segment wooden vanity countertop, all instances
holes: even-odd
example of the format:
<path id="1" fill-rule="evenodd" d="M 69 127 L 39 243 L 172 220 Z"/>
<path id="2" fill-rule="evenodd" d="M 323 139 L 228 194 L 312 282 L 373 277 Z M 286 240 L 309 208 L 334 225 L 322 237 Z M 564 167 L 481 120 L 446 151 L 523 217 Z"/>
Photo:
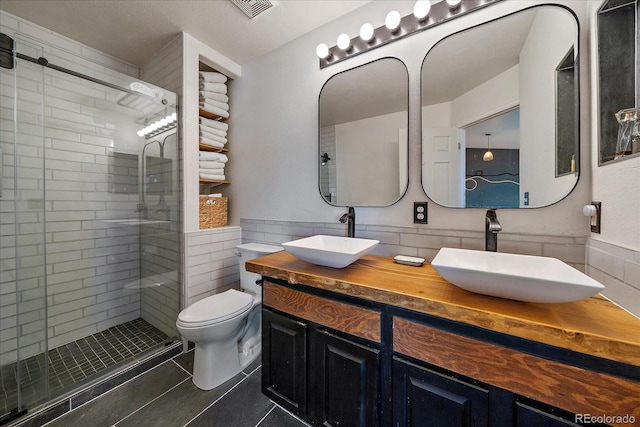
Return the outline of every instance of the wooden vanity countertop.
<path id="1" fill-rule="evenodd" d="M 527 303 L 477 294 L 458 288 L 440 276 L 430 264 L 426 263 L 419 267 L 408 266 L 396 263 L 389 257 L 366 255 L 346 268 L 338 269 L 314 265 L 298 259 L 284 250 L 245 262 L 247 270 L 268 277 L 348 295 L 464 323 L 499 332 L 603 358 L 640 366 L 640 320 L 599 294 L 590 298 L 570 303 Z"/>

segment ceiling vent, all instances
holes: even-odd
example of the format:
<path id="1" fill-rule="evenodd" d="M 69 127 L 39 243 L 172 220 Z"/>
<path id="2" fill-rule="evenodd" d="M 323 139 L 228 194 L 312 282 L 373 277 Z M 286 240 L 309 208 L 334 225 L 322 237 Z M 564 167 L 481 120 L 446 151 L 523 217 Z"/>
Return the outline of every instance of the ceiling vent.
<path id="1" fill-rule="evenodd" d="M 277 4 L 277 2 L 272 0 L 231 0 L 232 4 L 233 3 L 245 13 L 248 17 L 252 19 L 256 17 L 256 16 Z"/>

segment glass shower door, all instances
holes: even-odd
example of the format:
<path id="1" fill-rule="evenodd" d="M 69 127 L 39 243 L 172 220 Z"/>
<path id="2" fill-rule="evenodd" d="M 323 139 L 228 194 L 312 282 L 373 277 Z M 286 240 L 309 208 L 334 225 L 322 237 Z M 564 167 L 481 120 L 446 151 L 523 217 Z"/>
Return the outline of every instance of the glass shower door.
<path id="1" fill-rule="evenodd" d="M 104 67 L 64 53 L 57 57 L 49 46 L 46 54 L 59 63 L 42 67 L 43 48 L 21 38 L 16 40 L 16 68 L 0 70 L 2 179 L 0 245 L 0 424 L 16 413 L 46 403 L 132 365 L 171 344 L 177 336 L 175 324 L 179 308 L 180 286 L 180 179 L 175 94 L 115 72 L 104 73 Z M 88 75 L 73 71 L 81 67 Z"/>
<path id="2" fill-rule="evenodd" d="M 44 72 L 42 66 L 19 60 L 13 70 L 1 69 L 0 93 L 2 113 L 0 123 L 0 147 L 2 154 L 2 192 L 0 200 L 0 214 L 2 218 L 0 238 L 0 375 L 2 390 L 0 397 L 0 417 L 10 416 L 48 400 L 49 395 L 47 349 L 47 297 L 45 237 L 45 217 L 44 122 Z M 22 49 L 32 55 L 42 56 L 42 48 L 29 43 L 23 43 Z"/>

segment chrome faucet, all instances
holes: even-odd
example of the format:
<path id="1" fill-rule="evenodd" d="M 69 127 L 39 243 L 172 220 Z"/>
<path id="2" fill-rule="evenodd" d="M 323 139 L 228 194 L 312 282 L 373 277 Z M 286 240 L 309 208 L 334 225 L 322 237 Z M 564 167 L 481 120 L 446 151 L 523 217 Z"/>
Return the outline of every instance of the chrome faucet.
<path id="1" fill-rule="evenodd" d="M 338 221 L 342 223 L 347 223 L 347 236 L 350 237 L 355 237 L 355 211 L 353 207 L 349 207 L 348 209 L 348 213 L 343 214 Z"/>
<path id="2" fill-rule="evenodd" d="M 496 211 L 492 209 L 487 210 L 485 218 L 485 250 L 490 251 L 497 252 L 497 233 L 501 231 L 502 227 L 498 221 Z"/>

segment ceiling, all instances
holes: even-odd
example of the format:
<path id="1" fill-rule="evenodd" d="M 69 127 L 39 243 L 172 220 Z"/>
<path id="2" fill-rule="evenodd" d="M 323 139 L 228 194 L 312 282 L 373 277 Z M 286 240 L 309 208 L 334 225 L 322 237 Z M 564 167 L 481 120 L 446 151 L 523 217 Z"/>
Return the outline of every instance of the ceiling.
<path id="1" fill-rule="evenodd" d="M 238 64 L 243 65 L 317 28 L 370 2 L 372 0 L 287 0 L 271 1 L 276 4 L 252 20 L 228 0 L 1 0 L 0 9 L 139 67 L 181 32 L 187 33 Z"/>

